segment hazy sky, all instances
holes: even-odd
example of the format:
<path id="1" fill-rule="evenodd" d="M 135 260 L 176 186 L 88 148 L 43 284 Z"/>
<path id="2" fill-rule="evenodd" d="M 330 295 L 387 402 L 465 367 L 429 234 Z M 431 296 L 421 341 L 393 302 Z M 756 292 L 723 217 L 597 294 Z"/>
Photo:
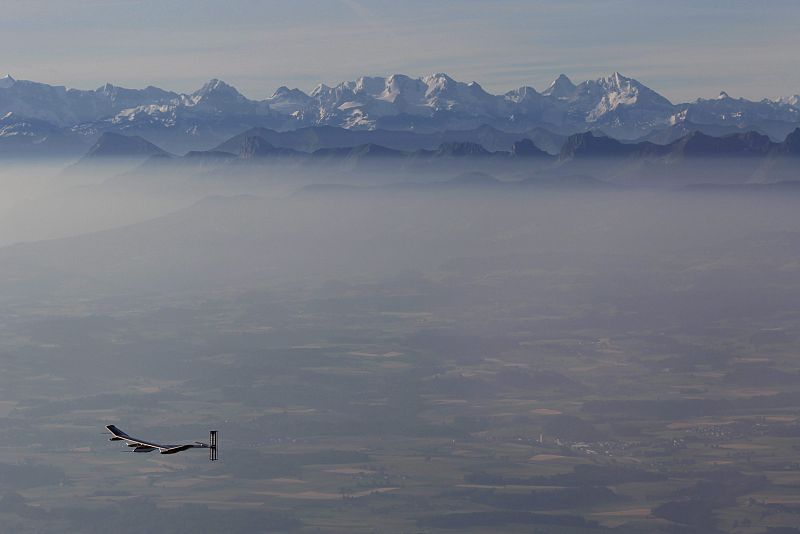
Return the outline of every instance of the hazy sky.
<path id="1" fill-rule="evenodd" d="M 354 0 L 140 0 L 3 0 L 0 26 L 0 70 L 19 78 L 90 89 L 107 82 L 138 88 L 150 84 L 178 91 L 192 91 L 214 76 L 225 80 L 253 99 L 266 97 L 282 84 L 309 90 L 321 82 L 331 85 L 363 75 L 385 75 L 397 72 L 418 76 L 443 71 L 462 81 L 476 80 L 491 92 L 502 92 L 526 84 L 541 90 L 561 71 L 577 82 L 618 71 L 638 79 L 674 101 L 716 96 L 721 89 L 735 96 L 758 98 L 800 93 L 800 60 L 797 51 L 800 1 L 794 0 L 486 0 L 482 1 Z"/>

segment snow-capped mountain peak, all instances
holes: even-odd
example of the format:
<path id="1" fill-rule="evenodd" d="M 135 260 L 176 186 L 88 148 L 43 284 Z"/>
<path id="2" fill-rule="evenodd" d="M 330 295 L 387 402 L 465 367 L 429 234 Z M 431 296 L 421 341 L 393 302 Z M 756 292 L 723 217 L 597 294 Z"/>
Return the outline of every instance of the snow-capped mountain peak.
<path id="1" fill-rule="evenodd" d="M 422 79 L 427 88 L 425 96 L 429 98 L 445 94 L 454 82 L 454 80 L 444 73 L 437 73 L 423 78 Z"/>
<path id="2" fill-rule="evenodd" d="M 399 74 L 394 74 L 386 79 L 384 89 L 379 98 L 384 101 L 394 103 L 403 100 L 408 103 L 420 103 L 428 89 L 427 84 L 420 79 L 413 79 L 405 75 Z"/>
<path id="3" fill-rule="evenodd" d="M 309 98 L 308 95 L 299 89 L 295 88 L 291 89 L 286 86 L 281 86 L 276 90 L 268 100 L 287 99 L 304 100 Z"/>
<path id="4" fill-rule="evenodd" d="M 425 95 L 430 105 L 435 109 L 450 109 L 459 108 L 465 105 L 484 107 L 491 101 L 495 100 L 494 96 L 486 93 L 480 85 L 475 82 L 465 83 L 456 81 L 445 73 L 437 73 L 421 79 L 427 87 Z"/>
<path id="5" fill-rule="evenodd" d="M 777 105 L 786 105 L 794 107 L 800 106 L 800 95 L 796 94 L 795 95 L 773 98 L 775 99 L 765 99 L 761 102 L 770 102 Z"/>
<path id="6" fill-rule="evenodd" d="M 534 99 L 539 99 L 542 95 L 536 91 L 533 87 L 527 86 L 522 86 L 503 95 L 505 99 L 514 103 L 517 104 Z"/>
<path id="7" fill-rule="evenodd" d="M 635 79 L 624 76 L 618 72 L 615 72 L 609 76 L 598 79 L 595 83 L 609 94 L 615 94 L 619 95 L 617 99 L 626 103 L 633 103 L 640 99 L 644 99 L 653 104 L 671 106 L 672 104 L 665 98 Z M 592 83 L 585 81 L 582 85 Z"/>
<path id="8" fill-rule="evenodd" d="M 206 83 L 198 90 L 184 100 L 183 105 L 190 107 L 194 107 L 215 113 L 233 113 L 237 114 L 254 112 L 257 107 L 257 102 L 248 99 L 232 86 L 220 80 L 215 78 Z"/>
<path id="9" fill-rule="evenodd" d="M 552 97 L 559 99 L 566 98 L 572 95 L 576 89 L 577 86 L 564 74 L 560 74 L 542 93 L 542 95 Z"/>
<path id="10" fill-rule="evenodd" d="M 378 95 L 382 93 L 386 84 L 386 79 L 382 77 L 361 77 L 356 80 L 353 90 L 356 93 L 363 93 L 371 95 Z"/>
<path id="11" fill-rule="evenodd" d="M 331 89 L 330 87 L 323 83 L 320 83 L 313 89 L 309 95 L 313 98 L 316 98 L 322 95 L 330 93 Z"/>
<path id="12" fill-rule="evenodd" d="M 282 114 L 291 116 L 292 114 L 301 113 L 310 104 L 311 97 L 299 89 L 295 88 L 291 89 L 286 86 L 280 86 L 266 101 L 269 109 Z"/>
<path id="13" fill-rule="evenodd" d="M 210 95 L 220 94 L 231 95 L 246 98 L 232 86 L 219 79 L 214 78 L 209 81 L 198 90 L 193 93 L 193 96 L 206 97 Z"/>
<path id="14" fill-rule="evenodd" d="M 617 71 L 608 76 L 598 79 L 597 83 L 607 89 L 607 90 L 621 92 L 635 92 L 640 84 L 632 79 L 624 76 Z"/>
<path id="15" fill-rule="evenodd" d="M 6 89 L 10 88 L 15 84 L 16 80 L 8 74 L 7 73 L 4 77 L 0 78 L 0 89 Z"/>

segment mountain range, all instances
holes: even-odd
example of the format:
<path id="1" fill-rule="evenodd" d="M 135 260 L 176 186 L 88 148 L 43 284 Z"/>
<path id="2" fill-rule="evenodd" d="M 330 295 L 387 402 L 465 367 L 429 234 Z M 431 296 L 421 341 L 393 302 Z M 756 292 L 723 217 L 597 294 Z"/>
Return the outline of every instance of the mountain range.
<path id="1" fill-rule="evenodd" d="M 314 127 L 298 131 L 279 132 L 263 128 L 253 128 L 231 138 L 210 150 L 189 152 L 182 157 L 170 154 L 140 137 L 105 132 L 73 169 L 81 170 L 85 165 L 123 160 L 144 164 L 131 172 L 135 175 L 157 176 L 162 171 L 209 171 L 215 176 L 223 166 L 227 177 L 233 171 L 246 171 L 254 165 L 290 166 L 301 172 L 289 172 L 290 176 L 316 176 L 321 172 L 329 177 L 347 175 L 394 176 L 398 173 L 414 176 L 428 176 L 431 171 L 477 171 L 497 173 L 513 180 L 532 173 L 542 177 L 589 176 L 613 183 L 674 185 L 700 183 L 746 184 L 797 180 L 797 169 L 800 162 L 800 126 L 779 143 L 755 131 L 716 136 L 694 131 L 665 145 L 647 141 L 625 142 L 591 131 L 574 134 L 565 139 L 557 156 L 544 151 L 529 138 L 520 138 L 512 142 L 509 150 L 489 150 L 479 142 L 460 139 L 455 134 L 426 137 L 425 142 L 440 141 L 434 148 L 400 148 L 378 144 L 380 140 L 412 145 L 406 134 L 398 136 L 379 130 L 358 132 L 328 127 Z M 475 130 L 464 132 L 464 137 L 475 137 Z M 340 145 L 335 144 L 336 138 L 345 140 Z"/>
<path id="2" fill-rule="evenodd" d="M 309 93 L 281 86 L 268 99 L 250 100 L 233 87 L 215 78 L 190 95 L 149 86 L 143 89 L 127 89 L 108 84 L 93 90 L 79 90 L 5 77 L 0 79 L 0 154 L 62 155 L 82 153 L 106 131 L 140 137 L 173 153 L 209 149 L 250 128 L 265 128 L 281 132 L 326 127 L 355 131 L 386 131 L 398 137 L 402 131 L 427 135 L 426 145 L 395 146 L 399 149 L 432 148 L 444 132 L 473 131 L 485 128 L 504 134 L 522 134 L 550 152 L 558 152 L 556 138 L 593 130 L 623 140 L 646 140 L 668 143 L 694 130 L 716 135 L 754 130 L 779 142 L 800 124 L 800 99 L 797 95 L 771 100 L 751 101 L 722 93 L 716 98 L 675 104 L 640 82 L 616 72 L 608 76 L 575 84 L 562 74 L 541 92 L 527 85 L 500 95 L 489 94 L 477 82 L 460 82 L 443 73 L 417 78 L 397 74 L 387 77 L 363 77 L 331 87 L 320 85 Z M 512 141 L 504 141 L 488 150 L 508 150 Z M 549 139 L 550 147 L 536 140 L 530 132 Z"/>

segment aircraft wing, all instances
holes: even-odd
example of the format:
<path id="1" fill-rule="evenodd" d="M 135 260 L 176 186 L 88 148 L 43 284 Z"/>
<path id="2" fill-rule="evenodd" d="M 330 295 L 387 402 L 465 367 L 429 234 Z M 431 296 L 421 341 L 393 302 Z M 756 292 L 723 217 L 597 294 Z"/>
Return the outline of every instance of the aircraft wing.
<path id="1" fill-rule="evenodd" d="M 176 446 L 160 450 L 161 454 L 173 454 L 184 451 L 189 449 L 198 447 L 198 445 L 188 444 Z M 203 448 L 205 447 L 200 447 Z"/>
<path id="2" fill-rule="evenodd" d="M 125 441 L 129 447 L 136 447 L 136 450 L 140 452 L 148 452 L 156 449 L 163 453 L 166 451 L 173 450 L 179 446 L 171 445 L 163 445 L 139 439 L 129 435 L 114 425 L 107 425 L 106 428 L 112 435 L 111 441 Z"/>
<path id="3" fill-rule="evenodd" d="M 217 460 L 217 431 L 210 431 L 210 441 L 208 444 L 199 442 L 193 444 L 165 445 L 152 442 L 133 437 L 120 429 L 114 425 L 107 425 L 106 428 L 112 435 L 109 441 L 124 441 L 128 447 L 133 447 L 133 452 L 142 453 L 150 452 L 157 450 L 162 454 L 175 454 L 193 448 L 209 449 L 211 461 Z"/>

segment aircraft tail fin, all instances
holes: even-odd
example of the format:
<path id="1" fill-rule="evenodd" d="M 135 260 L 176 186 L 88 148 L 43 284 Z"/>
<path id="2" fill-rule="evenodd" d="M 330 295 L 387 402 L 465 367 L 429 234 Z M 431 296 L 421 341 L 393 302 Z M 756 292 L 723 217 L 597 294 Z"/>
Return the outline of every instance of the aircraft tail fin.
<path id="1" fill-rule="evenodd" d="M 214 461 L 218 460 L 217 453 L 217 436 L 218 432 L 215 430 L 211 430 L 209 440 L 209 460 Z"/>

